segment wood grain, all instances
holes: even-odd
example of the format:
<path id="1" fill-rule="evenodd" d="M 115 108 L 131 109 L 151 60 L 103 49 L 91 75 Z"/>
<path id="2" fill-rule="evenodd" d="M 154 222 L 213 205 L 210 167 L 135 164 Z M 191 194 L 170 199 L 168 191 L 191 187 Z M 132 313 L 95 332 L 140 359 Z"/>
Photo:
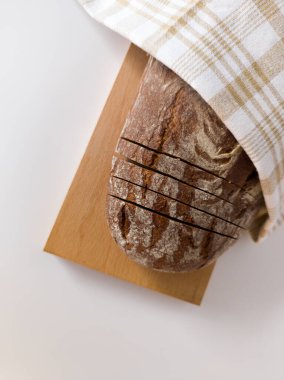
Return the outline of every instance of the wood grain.
<path id="1" fill-rule="evenodd" d="M 199 305 L 202 299 L 215 264 L 192 273 L 172 274 L 156 272 L 138 265 L 127 258 L 120 250 L 112 238 L 107 225 L 105 209 L 106 205 L 107 186 L 111 167 L 111 159 L 119 136 L 125 121 L 126 116 L 134 101 L 144 69 L 149 57 L 140 49 L 131 45 L 102 113 L 86 151 L 56 221 L 45 247 L 45 251 L 127 281 L 183 300 Z"/>

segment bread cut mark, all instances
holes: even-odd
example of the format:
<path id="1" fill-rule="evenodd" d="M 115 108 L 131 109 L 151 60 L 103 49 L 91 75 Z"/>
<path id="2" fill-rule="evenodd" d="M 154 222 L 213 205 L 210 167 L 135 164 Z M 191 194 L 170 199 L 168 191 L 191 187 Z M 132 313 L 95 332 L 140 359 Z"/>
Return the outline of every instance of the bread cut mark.
<path id="1" fill-rule="evenodd" d="M 153 172 L 163 175 L 167 177 L 175 180 L 181 183 L 196 189 L 210 195 L 222 200 L 230 204 L 235 205 L 235 204 L 227 199 L 226 199 L 215 194 L 195 186 L 193 184 L 189 183 L 186 182 L 178 178 L 154 168 L 142 164 L 127 157 L 127 156 L 120 154 L 122 153 L 115 152 L 114 155 L 116 157 L 131 163 L 135 165 Z"/>
<path id="2" fill-rule="evenodd" d="M 168 173 L 168 174 L 200 189 L 203 189 L 209 193 L 216 195 L 230 202 L 235 202 L 241 194 L 239 189 L 217 177 L 210 175 L 207 173 L 189 165 L 160 153 L 155 153 L 145 148 L 120 138 L 116 151 L 124 155 L 133 160 L 153 169 Z"/>
<path id="3" fill-rule="evenodd" d="M 183 158 L 174 155 L 166 152 L 149 147 L 143 144 L 131 139 L 121 136 L 120 138 L 123 140 L 136 145 L 153 152 L 153 153 L 158 154 L 162 154 L 166 156 L 180 161 L 195 168 L 205 172 L 222 180 L 231 185 L 236 187 L 236 190 L 241 190 L 241 191 L 245 192 L 254 199 L 254 196 L 247 191 L 244 187 L 237 184 L 205 168 L 193 163 L 183 159 Z"/>
<path id="4" fill-rule="evenodd" d="M 134 181 L 138 184 L 147 187 L 151 186 L 152 189 L 179 200 L 189 205 L 192 205 L 200 210 L 205 211 L 242 226 L 244 229 L 248 228 L 247 215 L 249 212 L 249 206 L 241 200 L 239 204 L 236 206 L 218 199 L 215 195 L 210 196 L 203 192 L 188 185 L 183 184 L 178 181 L 158 173 L 153 172 L 135 165 L 126 160 L 114 157 L 112 175 L 117 175 L 126 180 Z"/>
<path id="5" fill-rule="evenodd" d="M 239 237 L 240 228 L 220 220 L 213 216 L 210 216 L 187 205 L 182 204 L 174 200 L 169 199 L 162 195 L 157 194 L 148 189 L 142 188 L 136 185 L 134 185 L 112 177 L 109 190 L 111 194 L 134 202 L 138 204 L 186 222 L 221 233 L 231 236 Z"/>
<path id="6" fill-rule="evenodd" d="M 245 228 L 233 222 L 227 220 L 217 215 L 204 210 L 191 205 L 192 204 L 187 203 L 157 191 L 148 186 L 146 187 L 134 182 L 123 178 L 116 175 L 112 175 L 112 177 L 134 185 L 144 189 L 149 190 L 157 194 L 177 202 L 189 207 L 190 207 L 196 210 L 204 213 L 208 215 L 216 218 L 221 220 L 238 228 L 245 230 Z"/>
<path id="7" fill-rule="evenodd" d="M 124 202 L 128 203 L 145 210 L 161 216 L 169 219 L 170 220 L 177 222 L 190 227 L 196 228 L 201 230 L 219 235 L 233 240 L 237 240 L 239 238 L 225 234 L 202 227 L 179 219 L 160 212 L 141 205 L 134 202 L 117 196 L 109 193 L 109 196 Z"/>

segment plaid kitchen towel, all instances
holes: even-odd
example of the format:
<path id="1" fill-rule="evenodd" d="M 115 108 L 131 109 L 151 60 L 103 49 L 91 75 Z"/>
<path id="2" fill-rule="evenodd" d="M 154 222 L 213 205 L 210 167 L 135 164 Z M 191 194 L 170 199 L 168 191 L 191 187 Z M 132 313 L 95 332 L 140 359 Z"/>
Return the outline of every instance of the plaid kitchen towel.
<path id="1" fill-rule="evenodd" d="M 79 0 L 90 15 L 107 26 L 116 31 L 155 57 L 175 72 L 199 92 L 204 99 L 210 104 L 248 154 L 258 171 L 266 204 L 268 215 L 259 227 L 258 238 L 264 237 L 284 220 L 284 42 L 284 0 Z"/>

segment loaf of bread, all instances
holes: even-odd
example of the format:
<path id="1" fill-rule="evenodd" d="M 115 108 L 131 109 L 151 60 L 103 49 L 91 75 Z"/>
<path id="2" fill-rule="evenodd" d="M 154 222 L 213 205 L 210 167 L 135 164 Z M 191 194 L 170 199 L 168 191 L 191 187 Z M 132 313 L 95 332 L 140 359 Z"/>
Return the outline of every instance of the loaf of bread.
<path id="1" fill-rule="evenodd" d="M 112 235 L 118 244 L 127 255 L 138 263 L 160 271 L 179 272 L 195 270 L 211 263 L 237 240 L 242 230 L 249 228 L 263 203 L 263 198 L 256 170 L 249 158 L 233 136 L 211 108 L 195 90 L 169 69 L 153 58 L 150 58 L 144 73 L 136 100 L 129 114 L 117 145 L 112 164 L 107 203 L 107 218 Z"/>

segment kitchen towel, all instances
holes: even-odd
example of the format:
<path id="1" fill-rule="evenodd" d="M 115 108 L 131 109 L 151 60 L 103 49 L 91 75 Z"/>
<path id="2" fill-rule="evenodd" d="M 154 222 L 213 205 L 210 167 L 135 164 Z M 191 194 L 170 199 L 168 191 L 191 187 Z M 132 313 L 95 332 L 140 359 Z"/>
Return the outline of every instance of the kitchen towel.
<path id="1" fill-rule="evenodd" d="M 258 241 L 267 235 L 284 220 L 284 41 L 284 0 L 141 0 L 79 0 L 87 12 L 98 21 L 122 35 L 169 67 L 200 93 L 216 112 L 250 157 L 258 171 L 266 206 L 265 213 L 257 232 Z"/>

